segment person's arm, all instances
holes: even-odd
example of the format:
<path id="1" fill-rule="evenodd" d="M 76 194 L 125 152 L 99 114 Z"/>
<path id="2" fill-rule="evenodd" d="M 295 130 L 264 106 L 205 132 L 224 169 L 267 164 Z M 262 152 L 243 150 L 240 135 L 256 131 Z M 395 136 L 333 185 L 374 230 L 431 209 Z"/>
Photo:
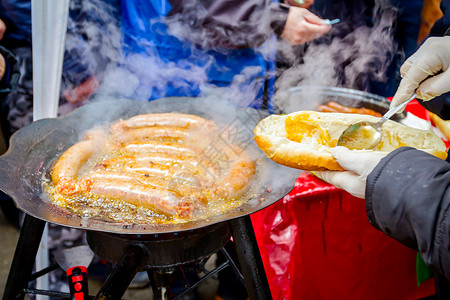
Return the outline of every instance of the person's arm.
<path id="1" fill-rule="evenodd" d="M 401 147 L 391 153 L 377 165 L 367 178 L 366 187 L 366 203 L 367 213 L 370 223 L 375 227 L 405 245 L 420 252 L 425 261 L 434 271 L 450 280 L 450 168 L 450 164 L 425 152 L 406 147 Z"/>
<path id="2" fill-rule="evenodd" d="M 222 1 L 218 0 L 210 1 L 202 0 L 192 1 L 170 0 L 172 9 L 166 19 L 166 24 L 179 36 L 204 47 L 241 48 L 253 47 L 261 44 L 273 33 L 284 38 L 292 44 L 304 43 L 320 36 L 329 31 L 330 26 L 325 24 L 321 19 L 304 8 L 286 5 L 265 0 L 238 0 Z M 189 28 L 189 31 L 176 29 L 180 23 L 185 28 Z M 304 34 L 302 39 L 297 38 L 299 34 Z"/>
<path id="3" fill-rule="evenodd" d="M 73 104 L 81 103 L 90 97 L 97 89 L 101 81 L 105 66 L 111 61 L 105 51 L 100 51 L 103 47 L 103 35 L 107 36 L 106 40 L 110 43 L 107 30 L 109 30 L 107 24 L 114 22 L 118 22 L 118 7 L 119 5 L 117 1 L 109 1 L 99 8 L 91 5 L 84 5 L 86 1 L 72 1 L 69 13 L 68 26 L 66 37 L 66 49 L 64 55 L 62 81 L 62 92 L 65 100 Z M 86 30 L 90 28 L 96 28 L 96 30 Z"/>
<path id="4" fill-rule="evenodd" d="M 4 47 L 0 46 L 0 93 L 4 94 L 8 93 L 15 87 L 20 76 L 19 66 L 17 60 L 13 54 Z"/>
<path id="5" fill-rule="evenodd" d="M 450 79 L 450 36 L 443 37 L 434 37 L 428 38 L 422 46 L 411 56 L 407 59 L 400 69 L 402 79 L 391 103 L 391 107 L 405 102 L 415 91 L 419 98 L 425 101 L 429 101 L 435 97 L 450 91 L 450 86 L 448 83 Z"/>
<path id="6" fill-rule="evenodd" d="M 340 165 L 348 171 L 330 171 L 314 172 L 317 176 L 357 197 L 366 199 L 366 209 L 369 222 L 375 227 L 406 246 L 419 251 L 425 261 L 437 274 L 441 274 L 450 280 L 450 210 L 450 164 L 443 160 L 427 153 L 410 147 L 401 147 L 384 156 L 379 153 L 367 151 L 352 151 L 343 147 L 336 147 L 331 152 Z"/>
<path id="7" fill-rule="evenodd" d="M 440 117 L 445 120 L 450 120 L 450 93 L 444 93 L 436 97 L 431 101 L 423 101 L 418 99 L 420 104 L 426 109 L 436 114 Z M 436 22 L 432 29 L 430 36 L 450 36 L 450 14 L 446 13 L 438 22 Z"/>
<path id="8" fill-rule="evenodd" d="M 436 97 L 431 101 L 423 101 L 419 99 L 417 99 L 420 104 L 427 110 L 437 115 L 441 118 L 445 120 L 450 120 L 450 93 L 445 93 L 441 95 Z"/>

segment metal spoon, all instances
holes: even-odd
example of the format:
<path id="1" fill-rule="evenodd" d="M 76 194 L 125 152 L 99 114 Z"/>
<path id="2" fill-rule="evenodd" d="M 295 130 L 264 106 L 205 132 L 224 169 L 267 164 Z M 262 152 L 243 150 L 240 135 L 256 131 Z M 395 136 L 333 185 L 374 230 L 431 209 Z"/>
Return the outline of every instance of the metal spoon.
<path id="1" fill-rule="evenodd" d="M 337 142 L 337 146 L 343 146 L 353 150 L 353 149 L 360 150 L 367 150 L 375 148 L 380 142 L 382 137 L 382 126 L 386 120 L 387 120 L 391 117 L 402 108 L 405 108 L 408 103 L 417 97 L 415 92 L 409 99 L 402 103 L 389 109 L 378 122 L 366 122 L 368 121 L 359 122 L 349 126 L 341 135 Z"/>

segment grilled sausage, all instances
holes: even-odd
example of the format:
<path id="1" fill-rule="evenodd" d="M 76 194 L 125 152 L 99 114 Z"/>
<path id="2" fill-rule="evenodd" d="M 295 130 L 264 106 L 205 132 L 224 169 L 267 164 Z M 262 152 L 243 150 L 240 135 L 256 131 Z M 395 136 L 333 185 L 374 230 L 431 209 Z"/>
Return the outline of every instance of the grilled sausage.
<path id="1" fill-rule="evenodd" d="M 191 172 L 195 174 L 200 174 L 217 176 L 218 172 L 216 166 L 206 159 L 203 159 L 198 156 L 187 156 L 175 155 L 160 153 L 147 153 L 149 154 L 124 155 L 101 161 L 98 165 L 97 169 L 112 169 L 119 170 L 123 168 L 127 165 L 134 164 L 147 165 L 158 164 L 158 165 L 175 167 L 181 171 Z"/>
<path id="2" fill-rule="evenodd" d="M 149 114 L 137 116 L 114 124 L 110 127 L 111 136 L 95 134 L 89 134 L 84 141 L 78 143 L 66 151 L 55 165 L 52 175 L 57 191 L 64 195 L 79 193 L 81 197 L 94 200 L 98 197 L 106 199 L 119 199 L 137 206 L 143 206 L 178 218 L 191 219 L 205 213 L 208 199 L 235 199 L 245 194 L 249 188 L 249 183 L 256 172 L 254 162 L 238 147 L 218 136 L 214 122 L 196 116 L 180 114 Z M 78 174 L 81 167 L 89 159 L 89 166 L 96 161 L 92 157 L 98 153 L 103 153 L 104 160 L 98 161 L 96 167 L 84 177 L 80 175 L 87 173 L 85 168 Z"/>
<path id="3" fill-rule="evenodd" d="M 196 203 L 191 197 L 184 197 L 181 194 L 168 190 L 169 183 L 157 178 L 147 178 L 142 175 L 125 173 L 107 172 L 95 172 L 80 181 L 80 186 L 84 187 L 86 192 L 96 196 L 104 197 L 123 200 L 134 205 L 148 207 L 169 215 L 185 218 L 191 218 L 194 214 L 198 214 L 203 205 L 199 202 Z M 188 187 L 180 191 L 187 196 L 192 194 L 193 190 Z"/>
<path id="4" fill-rule="evenodd" d="M 244 195 L 248 190 L 250 186 L 250 182 L 253 178 L 256 173 L 256 167 L 254 161 L 246 154 L 242 152 L 239 156 L 231 165 L 229 169 L 230 170 L 223 178 L 223 179 L 216 183 L 217 187 L 214 194 L 221 198 L 227 198 L 232 199 L 240 197 Z"/>
<path id="5" fill-rule="evenodd" d="M 330 112 L 349 113 L 364 114 L 368 115 L 372 115 L 377 117 L 381 117 L 382 115 L 378 112 L 374 111 L 374 110 L 363 107 L 358 108 L 348 107 L 342 105 L 336 102 L 332 101 L 331 101 L 324 105 L 319 105 L 317 109 L 321 112 Z"/>
<path id="6" fill-rule="evenodd" d="M 101 152 L 105 147 L 107 139 L 106 135 L 102 130 L 95 131 L 90 131 L 87 135 L 88 139 L 78 143 L 69 148 L 57 161 L 54 166 L 51 174 L 53 183 L 55 184 L 57 189 L 61 194 L 70 195 L 78 192 L 80 188 L 75 178 L 78 176 L 78 172 L 83 163 L 95 154 Z"/>
<path id="7" fill-rule="evenodd" d="M 115 151 L 121 153 L 133 154 L 142 153 L 165 153 L 169 155 L 186 156 L 196 156 L 199 151 L 190 146 L 183 145 L 175 143 L 168 142 L 154 141 L 148 141 L 142 142 L 136 141 L 138 142 L 132 142 L 120 145 L 116 147 Z"/>
<path id="8" fill-rule="evenodd" d="M 160 114 L 146 114 L 138 115 L 127 120 L 122 120 L 116 123 L 111 126 L 112 133 L 120 131 L 134 128 L 151 127 L 159 126 L 168 127 L 178 127 L 185 128 L 200 127 L 212 129 L 216 128 L 214 122 L 208 120 L 198 116 L 189 114 L 173 113 L 164 113 Z"/>
<path id="9" fill-rule="evenodd" d="M 143 174 L 150 177 L 163 178 L 168 181 L 178 178 L 177 183 L 184 185 L 190 183 L 188 182 L 194 183 L 200 188 L 210 186 L 212 181 L 206 177 L 199 174 L 194 174 L 178 169 L 174 167 L 155 164 L 146 164 L 132 163 L 126 166 L 122 169 L 126 172 L 130 172 L 134 173 Z"/>
<path id="10" fill-rule="evenodd" d="M 138 206 L 140 205 L 155 209 L 169 215 L 177 215 L 177 205 L 181 202 L 181 197 L 170 191 L 147 186 L 135 181 L 131 181 L 112 178 L 99 178 L 92 181 L 90 185 L 89 192 L 94 195 L 116 199 L 119 199 Z"/>
<path id="11" fill-rule="evenodd" d="M 114 133 L 112 138 L 113 142 L 119 143 L 135 141 L 154 140 L 162 140 L 178 142 L 180 141 L 192 139 L 193 138 L 189 131 L 185 128 L 173 127 L 145 127 L 143 128 L 139 128 L 121 131 Z"/>

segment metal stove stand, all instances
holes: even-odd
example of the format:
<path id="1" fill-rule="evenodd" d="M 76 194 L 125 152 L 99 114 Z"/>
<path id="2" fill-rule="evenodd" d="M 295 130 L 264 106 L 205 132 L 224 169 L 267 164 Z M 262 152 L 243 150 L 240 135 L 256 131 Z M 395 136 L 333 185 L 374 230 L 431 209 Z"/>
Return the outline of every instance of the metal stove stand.
<path id="1" fill-rule="evenodd" d="M 269 286 L 249 215 L 210 226 L 198 231 L 176 234 L 163 234 L 163 238 L 152 235 L 137 235 L 131 236 L 91 231 L 87 231 L 87 237 L 89 245 L 98 256 L 113 262 L 114 267 L 96 296 L 89 296 L 90 299 L 121 299 L 137 272 L 144 270 L 148 273 L 155 299 L 176 299 L 191 292 L 202 283 L 228 267 L 232 268 L 238 277 L 246 286 L 250 299 L 255 300 L 272 299 Z M 46 222 L 42 220 L 26 215 L 20 234 L 2 300 L 23 299 L 26 294 L 36 294 L 52 296 L 62 299 L 72 299 L 70 294 L 53 291 L 33 289 L 28 286 L 30 282 L 58 268 L 58 265 L 53 265 L 33 273 L 33 268 L 39 245 Z M 201 267 L 203 262 L 211 255 L 221 250 L 227 259 L 212 271 L 206 271 L 203 277 L 173 297 L 167 294 L 167 288 L 170 284 L 171 270 L 176 267 L 196 263 Z M 240 267 L 238 268 L 226 251 L 224 247 L 231 235 L 233 238 Z"/>

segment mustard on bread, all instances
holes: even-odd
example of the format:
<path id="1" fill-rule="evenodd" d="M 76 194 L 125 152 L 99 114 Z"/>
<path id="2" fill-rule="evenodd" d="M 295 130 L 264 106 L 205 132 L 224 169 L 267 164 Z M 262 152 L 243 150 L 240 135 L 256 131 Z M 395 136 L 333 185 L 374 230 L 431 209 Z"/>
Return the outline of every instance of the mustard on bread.
<path id="1" fill-rule="evenodd" d="M 312 171 L 329 170 L 344 170 L 331 155 L 331 149 L 336 147 L 338 138 L 347 127 L 357 122 L 364 121 L 376 122 L 380 119 L 371 115 L 336 113 L 330 113 L 311 111 L 301 111 L 285 115 L 272 115 L 262 120 L 254 130 L 256 143 L 270 159 L 280 164 L 299 169 Z M 389 120 L 383 126 L 381 143 L 373 150 L 352 150 L 356 151 L 376 151 L 388 153 L 402 146 L 410 146 L 429 153 L 443 159 L 447 157 L 446 147 L 443 141 L 431 131 L 412 128 L 393 121 Z"/>

